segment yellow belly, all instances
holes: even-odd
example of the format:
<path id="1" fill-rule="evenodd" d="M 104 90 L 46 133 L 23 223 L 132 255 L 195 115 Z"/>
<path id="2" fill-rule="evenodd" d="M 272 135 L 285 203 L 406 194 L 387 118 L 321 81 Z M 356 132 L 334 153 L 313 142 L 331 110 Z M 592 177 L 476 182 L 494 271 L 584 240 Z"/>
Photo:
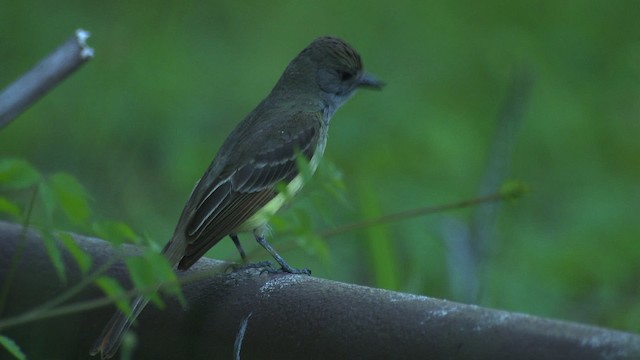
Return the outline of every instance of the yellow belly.
<path id="1" fill-rule="evenodd" d="M 249 232 L 265 225 L 276 212 L 293 196 L 301 189 L 304 184 L 303 183 L 302 175 L 298 175 L 287 185 L 286 190 L 280 193 L 255 214 L 248 219 L 233 232 Z"/>

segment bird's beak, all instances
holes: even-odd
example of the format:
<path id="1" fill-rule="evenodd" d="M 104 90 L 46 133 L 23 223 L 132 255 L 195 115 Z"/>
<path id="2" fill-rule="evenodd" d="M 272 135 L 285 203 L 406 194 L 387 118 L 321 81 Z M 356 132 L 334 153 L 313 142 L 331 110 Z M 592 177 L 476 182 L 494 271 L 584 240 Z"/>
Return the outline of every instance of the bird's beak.
<path id="1" fill-rule="evenodd" d="M 384 82 L 379 80 L 374 76 L 370 73 L 364 72 L 361 76 L 358 82 L 358 87 L 360 87 L 378 90 L 382 89 L 382 88 L 385 84 Z"/>

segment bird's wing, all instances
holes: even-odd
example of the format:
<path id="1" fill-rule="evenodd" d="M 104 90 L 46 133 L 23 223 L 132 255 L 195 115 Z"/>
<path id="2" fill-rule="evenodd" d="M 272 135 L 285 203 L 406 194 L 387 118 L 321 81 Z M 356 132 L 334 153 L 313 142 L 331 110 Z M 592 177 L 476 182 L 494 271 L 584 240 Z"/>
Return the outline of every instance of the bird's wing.
<path id="1" fill-rule="evenodd" d="M 245 160 L 235 164 L 231 161 L 214 181 L 204 185 L 204 189 L 197 189 L 193 192 L 200 195 L 193 196 L 189 201 L 197 201 L 197 205 L 191 206 L 192 210 L 182 216 L 189 216 L 184 230 L 187 243 L 186 251 L 179 265 L 180 270 L 188 268 L 207 252 L 215 244 L 237 228 L 274 198 L 278 194 L 277 183 L 287 184 L 299 174 L 296 164 L 296 153 L 300 153 L 310 160 L 316 148 L 320 134 L 321 120 L 319 114 L 300 113 L 294 116 L 295 126 L 278 128 L 274 127 L 255 132 L 255 136 L 269 137 L 261 141 L 265 145 L 244 157 Z M 245 140 L 252 141 L 251 137 Z"/>

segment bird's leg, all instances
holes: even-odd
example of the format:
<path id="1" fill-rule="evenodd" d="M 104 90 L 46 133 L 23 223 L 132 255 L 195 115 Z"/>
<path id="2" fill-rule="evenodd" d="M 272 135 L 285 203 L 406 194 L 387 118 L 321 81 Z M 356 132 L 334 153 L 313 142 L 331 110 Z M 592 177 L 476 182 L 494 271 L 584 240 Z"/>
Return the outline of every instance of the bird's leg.
<path id="1" fill-rule="evenodd" d="M 266 240 L 262 234 L 255 234 L 256 241 L 266 250 L 268 251 L 279 264 L 284 272 L 295 274 L 301 274 L 310 275 L 311 271 L 306 268 L 302 269 L 298 269 L 294 268 L 287 264 L 287 263 L 275 250 Z"/>
<path id="2" fill-rule="evenodd" d="M 237 234 L 233 233 L 228 235 L 233 241 L 236 247 L 239 252 L 242 259 L 243 265 L 239 266 L 240 265 L 231 265 L 229 268 L 235 271 L 246 269 L 257 269 L 266 268 L 266 271 L 277 271 L 272 268 L 273 264 L 269 261 L 263 261 L 256 263 L 252 264 L 248 264 L 246 254 L 242 247 Z"/>
<path id="3" fill-rule="evenodd" d="M 242 261 L 245 265 L 247 263 L 247 259 L 246 254 L 242 246 L 236 233 L 233 233 L 229 234 L 230 237 L 231 238 L 240 254 Z"/>

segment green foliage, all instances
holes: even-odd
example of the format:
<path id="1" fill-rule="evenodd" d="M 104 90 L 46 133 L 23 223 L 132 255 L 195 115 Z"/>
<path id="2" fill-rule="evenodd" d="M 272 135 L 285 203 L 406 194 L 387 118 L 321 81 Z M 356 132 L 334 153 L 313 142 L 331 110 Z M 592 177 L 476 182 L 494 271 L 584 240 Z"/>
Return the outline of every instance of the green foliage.
<path id="1" fill-rule="evenodd" d="M 62 282 L 67 282 L 67 271 L 64 260 L 64 250 L 68 253 L 75 262 L 84 278 L 77 284 L 69 288 L 67 292 L 47 301 L 42 307 L 31 310 L 36 314 L 45 315 L 47 310 L 53 310 L 73 296 L 84 287 L 93 282 L 108 296 L 115 301 L 118 307 L 125 313 L 131 313 L 129 299 L 131 295 L 114 279 L 101 274 L 108 269 L 109 262 L 96 269 L 92 269 L 92 258 L 76 242 L 71 234 L 56 229 L 65 223 L 79 230 L 91 231 L 104 239 L 114 239 L 114 244 L 121 244 L 126 241 L 130 242 L 141 243 L 141 238 L 126 224 L 120 221 L 102 220 L 94 220 L 88 193 L 76 178 L 66 173 L 59 172 L 49 176 L 43 175 L 26 161 L 15 158 L 0 159 L 0 189 L 7 189 L 7 197 L 0 198 L 0 213 L 6 213 L 27 226 L 38 224 L 42 240 L 54 268 Z M 177 297 L 183 302 L 179 284 L 171 266 L 170 266 L 155 244 L 139 256 L 125 259 L 137 291 L 149 295 L 156 304 L 161 305 L 160 298 L 154 292 L 161 284 L 163 290 Z M 2 345 L 17 358 L 25 358 L 18 346 L 9 338 L 1 337 Z M 21 210 L 20 202 L 11 198 L 19 199 L 21 191 L 31 192 L 32 201 Z M 33 207 L 41 208 L 40 216 L 32 219 Z M 10 291 L 10 287 L 4 286 L 2 292 Z M 18 252 L 13 256 L 20 256 Z M 15 266 L 14 260 L 11 266 Z"/>
<path id="2" fill-rule="evenodd" d="M 276 216 L 273 218 L 271 224 L 276 231 L 276 234 L 283 233 L 286 237 L 294 239 L 296 246 L 302 248 L 309 256 L 317 257 L 322 261 L 326 263 L 330 262 L 330 251 L 325 240 L 318 236 L 315 231 L 313 225 L 313 220 L 308 209 L 291 209 L 290 215 L 285 218 Z"/>
<path id="3" fill-rule="evenodd" d="M 287 262 L 312 267 L 314 275 L 362 284 L 379 284 L 371 261 L 376 236 L 389 240 L 394 260 L 378 260 L 396 265 L 397 289 L 456 300 L 447 289 L 447 267 L 439 215 L 343 234 L 323 241 L 333 264 L 323 269 L 314 255 L 294 250 L 309 234 L 376 215 L 474 198 L 489 144 L 514 68 L 531 67 L 535 73 L 530 105 L 518 136 L 509 177 L 523 179 L 532 190 L 524 199 L 501 205 L 497 225 L 485 258 L 483 305 L 637 331 L 637 281 L 633 281 L 640 252 L 640 232 L 638 191 L 640 142 L 639 109 L 640 87 L 638 5 L 631 1 L 452 1 L 355 3 L 333 0 L 322 2 L 176 2 L 153 12 L 145 1 L 127 4 L 127 17 L 110 3 L 67 1 L 33 4 L 28 1 L 7 1 L 0 13 L 0 33 L 15 35 L 4 40 L 0 84 L 7 84 L 71 34 L 70 24 L 85 24 L 93 34 L 89 41 L 97 57 L 0 133 L 2 156 L 17 154 L 40 169 L 75 174 L 93 195 L 90 204 L 101 217 L 119 219 L 163 244 L 170 236 L 187 196 L 230 130 L 266 95 L 290 59 L 315 36 L 333 34 L 346 38 L 361 54 L 366 68 L 388 84 L 381 92 L 360 92 L 337 112 L 331 124 L 326 154 L 310 184 L 274 220 L 273 245 L 286 251 Z M 16 197 L 7 195 L 3 184 L 1 197 L 15 206 L 0 201 L 0 216 L 15 219 L 16 207 L 24 214 L 25 194 L 40 180 L 22 165 L 14 163 L 11 183 L 21 184 Z M 328 194 L 320 177 L 328 159 L 343 173 L 345 203 Z M 137 238 L 126 230 L 90 224 L 101 234 L 116 232 L 121 242 Z M 52 211 L 57 226 L 78 230 L 60 209 Z M 446 214 L 466 221 L 473 210 L 461 210 Z M 212 256 L 226 257 L 223 241 L 212 250 Z M 12 173 L 0 162 L 0 174 Z M 56 17 L 61 7 L 73 10 Z M 210 21 L 213 13 L 225 21 Z"/>
<path id="4" fill-rule="evenodd" d="M 95 234 L 97 236 L 102 239 L 109 239 L 113 244 L 118 245 L 129 242 L 129 243 L 140 244 L 142 241 L 129 225 L 121 221 L 102 220 L 93 222 L 92 226 L 92 230 Z"/>
<path id="5" fill-rule="evenodd" d="M 9 215 L 14 219 L 18 219 L 20 216 L 20 209 L 18 205 L 14 203 L 3 197 L 0 197 L 0 213 L 4 213 Z"/>
<path id="6" fill-rule="evenodd" d="M 499 192 L 503 197 L 504 199 L 508 200 L 512 200 L 520 198 L 526 194 L 531 191 L 529 187 L 525 182 L 511 180 L 513 181 L 508 181 L 503 184 L 500 188 Z"/>
<path id="7" fill-rule="evenodd" d="M 81 225 L 87 223 L 91 215 L 89 204 L 89 197 L 85 189 L 75 178 L 68 174 L 62 173 L 57 173 L 48 178 L 49 186 L 56 198 L 59 207 L 71 223 L 75 225 Z"/>
<path id="8" fill-rule="evenodd" d="M 128 257 L 124 259 L 131 278 L 136 288 L 144 291 L 144 293 L 149 295 L 152 302 L 160 308 L 164 307 L 163 302 L 155 291 L 163 283 L 162 290 L 176 296 L 183 302 L 179 284 L 176 274 L 173 269 L 163 255 L 157 252 L 148 251 L 139 256 Z"/>
<path id="9" fill-rule="evenodd" d="M 7 352 L 15 358 L 19 360 L 26 360 L 26 355 L 22 352 L 20 348 L 14 341 L 7 337 L 2 335 L 0 335 L 0 345 L 2 345 Z"/>
<path id="10" fill-rule="evenodd" d="M 38 183 L 41 179 L 41 174 L 25 160 L 16 158 L 4 158 L 0 160 L 0 183 L 3 187 L 11 189 L 23 189 L 31 187 Z"/>
<path id="11" fill-rule="evenodd" d="M 57 198 L 55 192 L 47 181 L 41 181 L 35 189 L 38 193 L 42 206 L 44 210 L 44 217 L 46 224 L 51 225 L 54 221 L 54 217 L 56 210 L 58 207 Z"/>
<path id="12" fill-rule="evenodd" d="M 92 264 L 92 260 L 90 256 L 83 250 L 78 246 L 72 236 L 68 233 L 59 233 L 57 237 L 62 243 L 66 249 L 72 256 L 78 265 L 80 269 L 83 274 L 87 274 L 90 269 Z"/>
<path id="13" fill-rule="evenodd" d="M 137 336 L 133 332 L 129 331 L 124 336 L 122 344 L 120 350 L 120 360 L 130 360 L 134 359 L 134 350 L 137 344 Z"/>
<path id="14" fill-rule="evenodd" d="M 95 284 L 108 296 L 113 299 L 117 299 L 116 302 L 117 307 L 125 314 L 130 315 L 131 313 L 131 307 L 129 301 L 126 300 L 125 295 L 125 291 L 117 280 L 113 278 L 106 276 L 101 276 L 95 280 Z"/>
<path id="15" fill-rule="evenodd" d="M 17 158 L 0 158 L 0 187 L 15 192 L 22 190 L 34 192 L 37 196 L 37 203 L 28 206 L 39 205 L 44 209 L 44 215 L 41 230 L 42 239 L 54 268 L 61 280 L 66 281 L 66 272 L 60 245 L 70 253 L 77 263 L 82 272 L 86 274 L 91 266 L 91 260 L 89 255 L 76 245 L 70 235 L 62 233 L 56 233 L 54 226 L 56 212 L 60 211 L 71 224 L 82 226 L 87 223 L 91 214 L 88 203 L 88 196 L 85 190 L 74 177 L 65 173 L 57 173 L 50 176 L 43 175 L 25 160 Z M 33 220 L 21 217 L 23 212 L 16 201 L 1 197 L 0 202 L 0 212 L 7 213 L 17 220 L 27 224 Z"/>
<path id="16" fill-rule="evenodd" d="M 46 230 L 41 232 L 41 236 L 46 249 L 50 259 L 58 275 L 63 282 L 66 282 L 66 271 L 64 263 L 63 256 L 61 250 L 58 246 L 58 242 L 53 234 L 50 230 Z"/>
<path id="17" fill-rule="evenodd" d="M 349 206 L 341 173 L 329 159 L 325 159 L 319 165 L 316 172 L 312 177 L 308 163 L 298 155 L 297 163 L 307 182 L 296 199 L 289 199 L 284 211 L 278 213 L 272 217 L 270 224 L 274 231 L 274 236 L 281 241 L 286 240 L 292 241 L 297 248 L 301 248 L 309 256 L 317 258 L 321 263 L 328 265 L 331 261 L 331 252 L 326 240 L 319 236 L 317 230 L 314 226 L 314 217 L 319 216 L 329 221 L 337 203 L 343 206 Z M 298 198 L 307 198 L 308 202 L 300 202 Z"/>

